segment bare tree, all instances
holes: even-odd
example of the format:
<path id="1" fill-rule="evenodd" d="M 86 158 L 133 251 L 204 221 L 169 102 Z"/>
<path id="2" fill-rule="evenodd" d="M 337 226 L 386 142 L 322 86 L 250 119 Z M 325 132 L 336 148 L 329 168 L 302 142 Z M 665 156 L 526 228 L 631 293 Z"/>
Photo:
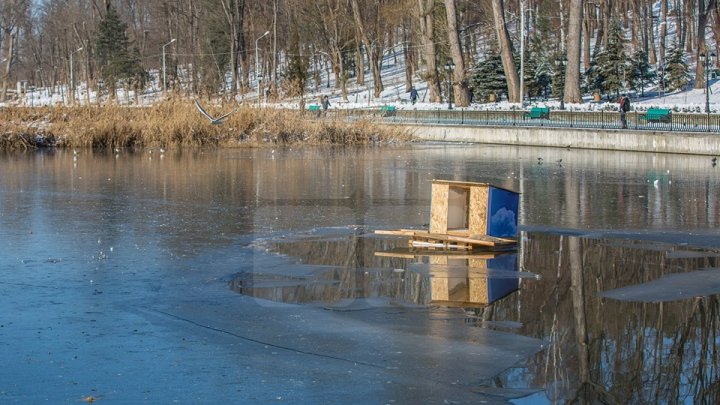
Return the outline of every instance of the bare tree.
<path id="1" fill-rule="evenodd" d="M 582 23 L 583 13 L 582 0 L 570 0 L 568 24 L 567 53 L 567 63 L 565 75 L 564 98 L 564 102 L 575 103 L 580 103 L 582 99 L 580 91 L 580 64 L 582 31 Z"/>
<path id="2" fill-rule="evenodd" d="M 697 0 L 698 8 L 697 40 L 696 55 L 696 60 L 699 62 L 696 64 L 694 88 L 698 89 L 706 87 L 705 78 L 705 64 L 700 62 L 700 55 L 705 54 L 706 56 L 709 54 L 706 43 L 706 37 L 705 33 L 707 22 L 710 17 L 710 13 L 716 8 L 717 4 L 716 0 L 707 0 L 707 4 L 704 0 Z"/>
<path id="3" fill-rule="evenodd" d="M 466 69 L 458 33 L 457 22 L 457 13 L 455 0 L 445 0 L 445 4 L 448 24 L 448 39 L 450 47 L 450 51 L 455 68 L 453 72 L 453 77 L 454 101 L 457 106 L 462 107 L 469 105 L 469 96 L 468 85 L 466 77 Z"/>
<path id="4" fill-rule="evenodd" d="M 492 6 L 495 25 L 495 29 L 498 41 L 501 58 L 508 88 L 508 98 L 509 102 L 520 102 L 519 95 L 519 77 L 513 54 L 513 47 L 507 29 L 504 14 L 504 5 L 503 0 L 492 0 Z"/>
<path id="5" fill-rule="evenodd" d="M 0 101 L 5 101 L 7 97 L 7 91 L 9 83 L 12 66 L 16 57 L 18 36 L 22 23 L 28 19 L 29 8 L 30 4 L 29 0 L 9 0 L 0 3 L 0 64 L 5 63 L 1 73 L 2 81 L 0 89 Z"/>
<path id="6" fill-rule="evenodd" d="M 434 11 L 435 4 L 434 0 L 418 0 L 418 6 L 417 10 L 420 23 L 420 34 L 422 39 L 423 51 L 423 56 L 426 67 L 424 78 L 428 84 L 428 98 L 430 102 L 439 102 L 441 92 L 436 60 L 435 30 Z"/>
<path id="7" fill-rule="evenodd" d="M 361 10 L 358 0 L 351 0 L 351 2 L 355 23 L 361 40 L 364 45 L 373 77 L 373 97 L 380 97 L 384 88 L 381 75 L 381 68 L 383 49 L 382 33 L 379 24 L 381 19 L 380 2 L 363 2 L 364 8 Z"/>

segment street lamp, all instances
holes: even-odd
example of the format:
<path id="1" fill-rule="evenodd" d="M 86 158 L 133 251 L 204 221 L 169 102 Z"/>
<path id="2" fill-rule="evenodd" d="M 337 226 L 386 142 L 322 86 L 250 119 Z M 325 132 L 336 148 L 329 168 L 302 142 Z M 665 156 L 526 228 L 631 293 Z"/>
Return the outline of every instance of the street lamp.
<path id="1" fill-rule="evenodd" d="M 167 89 L 166 88 L 166 56 L 165 47 L 169 45 L 176 41 L 175 37 L 167 43 L 162 46 L 162 61 L 163 83 L 163 93 L 165 93 Z"/>
<path id="2" fill-rule="evenodd" d="M 444 66 L 447 72 L 447 84 L 448 110 L 452 110 L 452 74 L 455 67 L 454 63 L 450 60 L 448 60 Z"/>
<path id="3" fill-rule="evenodd" d="M 255 42 L 256 44 L 255 51 L 256 55 L 256 74 L 258 90 L 258 105 L 260 102 L 261 93 L 260 84 L 262 76 L 260 73 L 259 54 L 259 49 L 258 44 L 259 40 L 266 36 L 271 32 L 267 31 L 266 32 L 257 38 Z"/>
<path id="4" fill-rule="evenodd" d="M 522 107 L 524 104 L 524 50 L 525 28 L 525 0 L 520 0 L 521 14 L 521 25 L 520 48 L 520 75 L 519 82 L 520 80 L 519 95 L 519 99 Z"/>
<path id="5" fill-rule="evenodd" d="M 708 54 L 702 53 L 700 55 L 700 61 L 704 63 L 704 70 L 706 81 L 706 86 L 705 90 L 706 98 L 706 113 L 710 115 L 709 86 L 709 68 L 715 55 L 714 52 Z"/>
<path id="6" fill-rule="evenodd" d="M 73 56 L 74 54 L 83 50 L 83 47 L 81 47 L 76 50 L 70 53 L 70 69 L 71 99 L 71 103 L 69 104 L 73 105 L 75 100 L 75 84 L 74 77 L 73 60 Z"/>
<path id="7" fill-rule="evenodd" d="M 563 83 L 560 83 L 560 110 L 564 110 L 565 109 L 564 102 L 564 91 L 565 73 L 565 69 L 566 61 L 563 59 L 559 59 L 557 60 L 556 61 L 556 66 L 558 70 L 558 72 L 557 76 L 558 76 L 562 75 Z"/>

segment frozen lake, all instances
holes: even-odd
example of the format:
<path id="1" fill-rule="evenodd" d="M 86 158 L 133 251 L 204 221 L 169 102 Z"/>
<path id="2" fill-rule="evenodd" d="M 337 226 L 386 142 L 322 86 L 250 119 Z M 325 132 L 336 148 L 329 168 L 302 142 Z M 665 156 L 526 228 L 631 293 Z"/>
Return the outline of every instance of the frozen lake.
<path id="1" fill-rule="evenodd" d="M 159 151 L 46 151 L 0 154 L 0 402 L 21 403 L 84 401 L 186 403 L 238 402 L 249 403 L 555 403 L 560 402 L 699 403 L 719 396 L 720 292 L 720 171 L 708 157 L 476 145 L 417 144 L 408 146 Z M 473 257 L 427 256 L 405 251 L 405 241 L 373 236 L 373 230 L 428 227 L 431 179 L 487 182 L 521 192 L 519 250 Z"/>

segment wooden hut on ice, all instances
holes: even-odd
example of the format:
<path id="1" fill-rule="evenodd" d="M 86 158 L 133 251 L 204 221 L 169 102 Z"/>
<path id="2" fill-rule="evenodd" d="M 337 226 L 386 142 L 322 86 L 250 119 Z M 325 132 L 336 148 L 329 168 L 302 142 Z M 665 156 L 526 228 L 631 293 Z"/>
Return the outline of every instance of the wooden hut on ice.
<path id="1" fill-rule="evenodd" d="M 450 249 L 472 249 L 478 247 L 508 247 L 516 244 L 519 193 L 484 183 L 441 180 L 433 180 L 431 202 L 429 231 L 408 229 L 392 230 L 377 230 L 376 234 L 405 236 L 409 238 L 409 244 L 414 247 Z"/>

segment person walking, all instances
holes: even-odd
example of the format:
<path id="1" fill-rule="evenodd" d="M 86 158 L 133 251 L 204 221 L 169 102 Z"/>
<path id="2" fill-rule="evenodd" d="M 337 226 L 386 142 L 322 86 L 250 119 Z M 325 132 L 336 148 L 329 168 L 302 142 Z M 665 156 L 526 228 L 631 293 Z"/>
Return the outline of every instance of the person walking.
<path id="1" fill-rule="evenodd" d="M 325 115 L 330 105 L 329 99 L 327 95 L 324 95 L 322 98 L 322 103 L 321 101 L 323 112 L 324 116 Z"/>
<path id="2" fill-rule="evenodd" d="M 630 109 L 630 103 L 628 95 L 624 95 L 620 97 L 619 102 L 619 109 L 621 121 L 621 125 L 623 129 L 627 129 L 627 121 L 626 114 Z"/>
<path id="3" fill-rule="evenodd" d="M 418 93 L 415 87 L 411 87 L 410 92 L 410 99 L 412 104 L 414 105 L 416 102 L 418 98 Z"/>

